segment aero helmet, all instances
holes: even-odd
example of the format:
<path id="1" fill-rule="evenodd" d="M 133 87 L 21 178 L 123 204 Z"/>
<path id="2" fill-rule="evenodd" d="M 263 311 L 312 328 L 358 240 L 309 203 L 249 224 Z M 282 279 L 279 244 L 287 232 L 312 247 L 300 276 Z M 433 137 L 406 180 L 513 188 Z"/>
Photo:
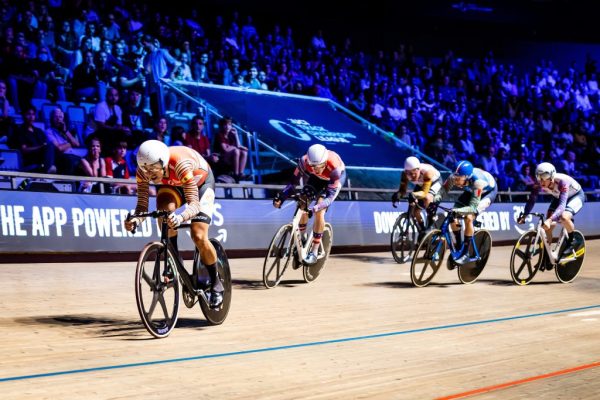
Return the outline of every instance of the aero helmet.
<path id="1" fill-rule="evenodd" d="M 316 166 L 322 164 L 326 162 L 328 158 L 328 151 L 323 145 L 319 144 L 315 144 L 310 146 L 307 152 L 307 158 L 309 166 Z"/>
<path id="2" fill-rule="evenodd" d="M 147 140 L 140 145 L 137 155 L 137 161 L 139 168 L 145 169 L 150 166 L 160 161 L 163 168 L 167 165 L 170 157 L 169 147 L 164 143 L 160 141 L 156 140 Z"/>
<path id="3" fill-rule="evenodd" d="M 421 164 L 418 158 L 413 156 L 409 156 L 411 157 L 407 157 L 404 163 L 404 169 L 409 171 L 415 169 L 420 168 L 420 164 Z"/>
<path id="4" fill-rule="evenodd" d="M 537 180 L 540 181 L 543 179 L 545 180 L 554 178 L 556 171 L 555 167 L 550 163 L 546 162 L 543 162 L 538 165 L 535 172 Z"/>
<path id="5" fill-rule="evenodd" d="M 473 173 L 474 168 L 471 162 L 464 160 L 457 162 L 454 172 L 454 175 L 459 176 L 466 176 L 467 178 L 471 178 Z"/>

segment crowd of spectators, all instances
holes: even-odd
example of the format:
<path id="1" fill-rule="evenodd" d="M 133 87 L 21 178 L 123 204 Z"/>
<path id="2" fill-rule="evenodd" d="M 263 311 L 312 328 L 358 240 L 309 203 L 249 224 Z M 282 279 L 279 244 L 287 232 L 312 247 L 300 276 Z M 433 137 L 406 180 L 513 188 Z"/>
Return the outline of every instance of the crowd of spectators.
<path id="1" fill-rule="evenodd" d="M 243 16 L 233 10 L 229 16 L 203 15 L 195 9 L 185 15 L 167 8 L 153 12 L 147 3 L 83 2 L 75 9 L 58 0 L 43 2 L 2 0 L 0 16 L 0 140 L 19 150 L 43 172 L 70 173 L 77 169 L 98 172 L 95 168 L 80 168 L 87 154 L 70 151 L 90 135 L 98 139 L 104 156 L 111 157 L 115 167 L 127 159 L 127 176 L 136 170 L 130 154 L 142 140 L 153 137 L 171 144 L 181 143 L 198 149 L 213 162 L 227 161 L 236 180 L 244 178 L 247 149 L 223 132 L 208 132 L 213 146 L 208 146 L 198 125 L 205 121 L 194 116 L 189 129 L 179 126 L 168 128 L 157 99 L 164 98 L 167 109 L 176 107 L 176 99 L 161 90 L 160 77 L 332 98 L 445 166 L 452 167 L 457 159 L 469 159 L 497 177 L 500 189 L 522 190 L 531 187 L 535 163 L 552 161 L 559 171 L 573 176 L 587 188 L 597 189 L 600 164 L 600 126 L 598 118 L 600 100 L 595 59 L 588 58 L 580 70 L 575 66 L 559 72 L 550 61 L 542 61 L 528 71 L 517 71 L 510 65 L 501 64 L 489 51 L 476 60 L 462 60 L 449 51 L 435 59 L 424 59 L 410 46 L 400 45 L 392 51 L 354 48 L 351 38 L 329 44 L 326 31 L 318 31 L 309 37 L 295 37 L 293 28 L 279 25 L 257 26 L 250 15 Z M 78 135 L 57 116 L 48 121 L 44 140 L 31 121 L 31 98 L 46 98 L 53 102 L 67 101 L 97 103 L 86 131 Z M 129 157 L 117 157 L 124 143 L 130 145 Z M 23 125 L 14 125 L 16 115 L 22 115 Z M 33 134 L 37 140 L 25 139 Z"/>

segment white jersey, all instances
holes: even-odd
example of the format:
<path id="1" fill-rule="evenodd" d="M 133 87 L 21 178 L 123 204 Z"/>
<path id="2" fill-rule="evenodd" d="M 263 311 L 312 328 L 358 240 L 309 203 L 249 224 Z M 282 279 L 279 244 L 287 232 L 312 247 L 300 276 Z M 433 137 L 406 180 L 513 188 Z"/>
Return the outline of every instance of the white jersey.
<path id="1" fill-rule="evenodd" d="M 408 180 L 413 184 L 422 186 L 424 183 L 424 178 L 427 172 L 432 171 L 433 171 L 433 174 L 431 180 L 433 182 L 437 181 L 441 176 L 440 172 L 433 166 L 429 164 L 423 163 L 421 163 L 419 167 L 420 171 L 418 176 L 416 180 Z"/>

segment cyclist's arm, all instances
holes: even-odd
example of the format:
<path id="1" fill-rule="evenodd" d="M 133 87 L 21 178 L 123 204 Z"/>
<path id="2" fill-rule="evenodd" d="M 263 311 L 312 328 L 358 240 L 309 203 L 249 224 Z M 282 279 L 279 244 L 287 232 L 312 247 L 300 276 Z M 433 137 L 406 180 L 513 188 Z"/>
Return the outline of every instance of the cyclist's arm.
<path id="1" fill-rule="evenodd" d="M 414 197 L 418 199 L 421 199 L 426 197 L 432 185 L 433 181 L 432 179 L 433 171 L 427 171 L 424 176 L 423 185 L 421 186 L 421 190 L 417 192 L 413 192 Z"/>
<path id="2" fill-rule="evenodd" d="M 541 186 L 537 182 L 533 187 L 531 191 L 530 195 L 524 209 L 524 215 L 525 215 L 529 214 L 532 210 L 536 202 L 541 189 Z"/>
<path id="3" fill-rule="evenodd" d="M 149 180 L 138 170 L 136 174 L 137 190 L 137 202 L 136 206 L 135 213 L 136 214 L 144 213 L 148 211 L 149 201 Z M 139 219 L 143 222 L 143 217 Z"/>
<path id="4" fill-rule="evenodd" d="M 459 214 L 472 214 L 477 213 L 478 206 L 481 200 L 481 195 L 482 197 L 484 186 L 483 188 L 484 183 L 478 181 L 473 184 L 469 204 L 463 207 L 454 208 L 454 211 Z"/>
<path id="5" fill-rule="evenodd" d="M 558 206 L 554 211 L 550 217 L 551 220 L 555 222 L 559 221 L 563 212 L 565 211 L 568 199 L 569 185 L 562 181 L 558 181 L 558 188 L 560 193 L 559 196 L 559 202 Z"/>
<path id="6" fill-rule="evenodd" d="M 200 212 L 201 208 L 199 196 L 198 183 L 195 181 L 193 173 L 191 170 L 183 171 L 183 176 L 179 178 L 182 183 L 182 187 L 184 192 L 184 196 L 186 201 L 186 206 L 184 211 L 180 214 L 183 220 L 183 221 L 187 221 L 198 214 Z"/>
<path id="7" fill-rule="evenodd" d="M 326 194 L 324 199 L 313 207 L 313 211 L 316 212 L 326 208 L 330 206 L 333 202 L 339 192 L 341 188 L 341 182 L 340 178 L 344 170 L 339 168 L 337 168 L 331 172 L 329 184 L 325 190 Z"/>
<path id="8" fill-rule="evenodd" d="M 404 197 L 407 191 L 408 182 L 408 178 L 405 172 L 402 172 L 401 177 L 399 189 L 398 188 L 399 197 Z"/>
<path id="9" fill-rule="evenodd" d="M 282 202 L 290 196 L 295 191 L 295 187 L 299 184 L 301 177 L 307 173 L 302 168 L 302 162 L 300 161 L 298 165 L 295 169 L 290 181 L 282 191 Z"/>
<path id="10" fill-rule="evenodd" d="M 441 187 L 440 190 L 436 196 L 434 200 L 437 202 L 441 201 L 444 197 L 446 197 L 449 192 L 453 187 L 454 185 L 454 181 L 452 175 L 450 175 L 444 182 Z"/>

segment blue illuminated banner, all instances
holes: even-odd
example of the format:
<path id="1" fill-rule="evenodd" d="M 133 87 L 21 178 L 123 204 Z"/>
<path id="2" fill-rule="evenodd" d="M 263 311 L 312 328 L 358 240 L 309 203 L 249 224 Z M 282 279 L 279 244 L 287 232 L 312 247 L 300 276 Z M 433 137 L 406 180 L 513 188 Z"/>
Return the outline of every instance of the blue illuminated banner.
<path id="1" fill-rule="evenodd" d="M 231 115 L 237 124 L 258 134 L 259 139 L 292 158 L 300 156 L 312 144 L 319 143 L 338 153 L 342 158 L 347 166 L 362 166 L 392 168 L 402 168 L 404 158 L 409 155 L 411 149 L 398 147 L 391 138 L 385 138 L 374 133 L 361 123 L 353 119 L 347 114 L 336 109 L 335 104 L 327 100 L 314 97 L 279 94 L 265 91 L 245 90 L 236 90 L 231 88 L 211 85 L 202 85 L 187 89 L 193 96 L 198 97 L 215 107 L 221 112 Z"/>

